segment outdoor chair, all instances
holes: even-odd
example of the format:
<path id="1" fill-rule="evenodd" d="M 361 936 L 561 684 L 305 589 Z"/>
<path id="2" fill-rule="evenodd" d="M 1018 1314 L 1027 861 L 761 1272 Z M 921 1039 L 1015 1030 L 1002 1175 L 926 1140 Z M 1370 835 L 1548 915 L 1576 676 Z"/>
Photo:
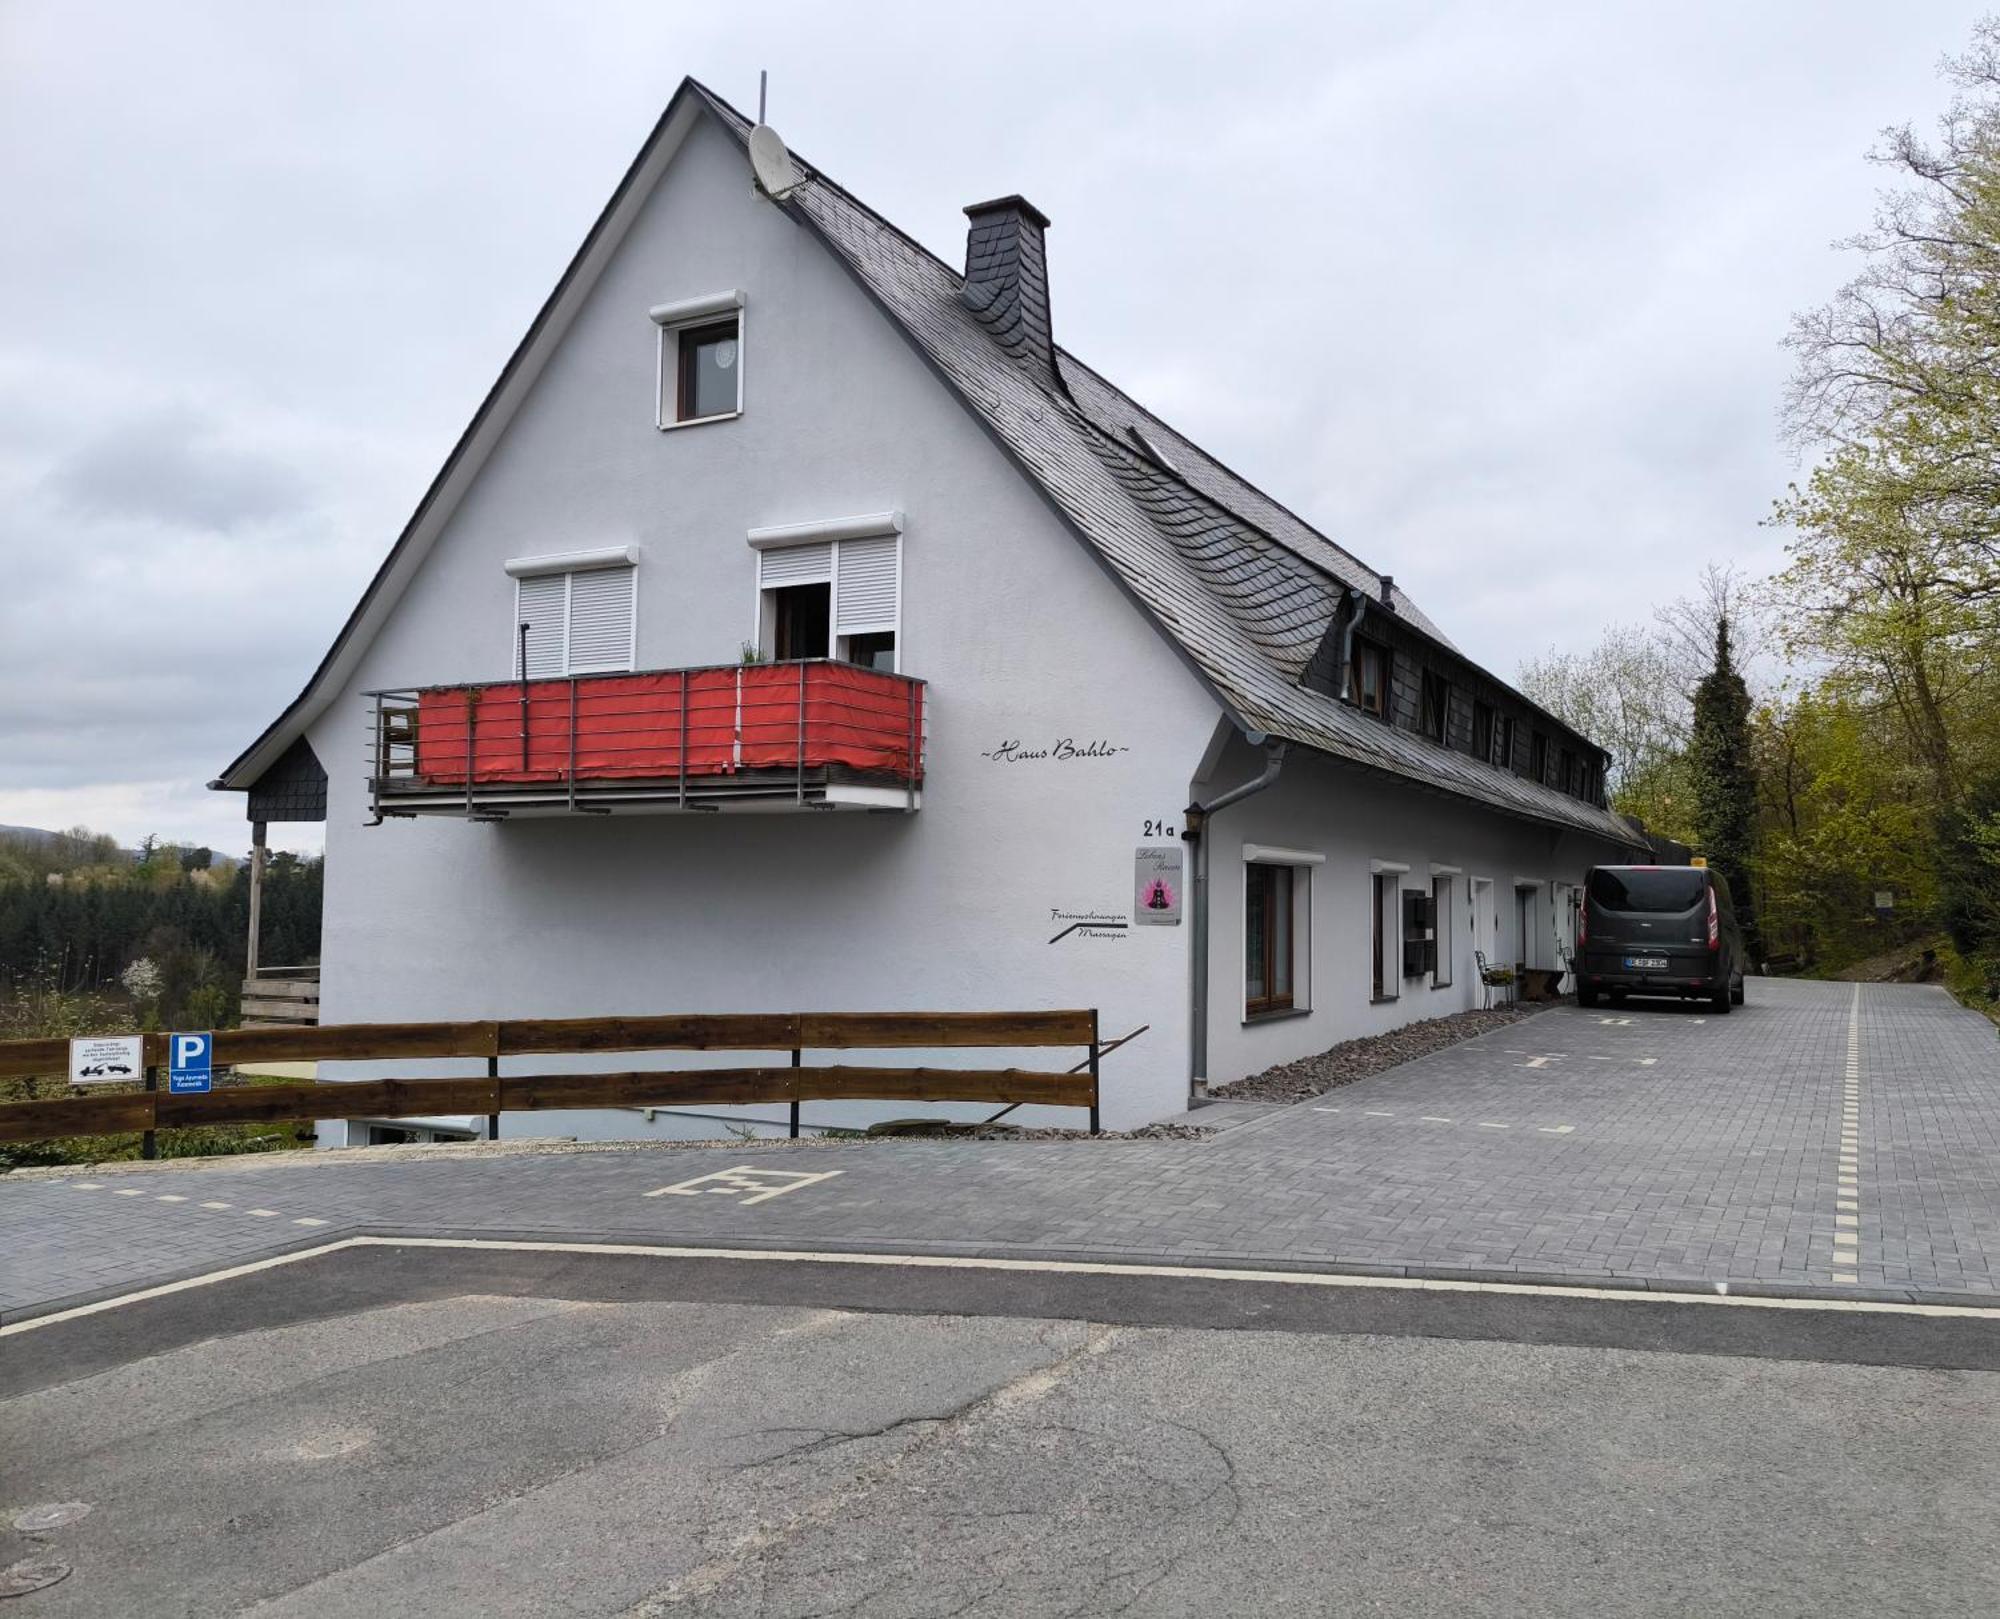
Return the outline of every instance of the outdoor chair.
<path id="1" fill-rule="evenodd" d="M 1506 989 L 1511 991 L 1516 981 L 1512 968 L 1491 966 L 1483 951 L 1475 951 L 1476 964 L 1483 990 L 1482 1009 L 1491 1009 L 1494 989 Z"/>

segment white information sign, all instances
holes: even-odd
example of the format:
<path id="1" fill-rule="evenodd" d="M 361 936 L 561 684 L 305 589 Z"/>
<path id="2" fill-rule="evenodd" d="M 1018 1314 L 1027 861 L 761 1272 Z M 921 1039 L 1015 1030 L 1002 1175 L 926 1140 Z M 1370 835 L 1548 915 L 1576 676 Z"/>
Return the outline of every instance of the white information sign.
<path id="1" fill-rule="evenodd" d="M 76 1085 L 129 1081 L 144 1078 L 144 1036 L 134 1034 L 72 1038 L 70 1042 L 70 1083 Z"/>

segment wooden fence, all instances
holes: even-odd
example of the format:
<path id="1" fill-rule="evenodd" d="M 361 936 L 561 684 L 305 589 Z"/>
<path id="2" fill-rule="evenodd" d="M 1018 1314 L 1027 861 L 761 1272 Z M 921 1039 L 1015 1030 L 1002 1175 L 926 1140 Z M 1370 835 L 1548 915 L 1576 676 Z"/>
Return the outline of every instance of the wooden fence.
<path id="1" fill-rule="evenodd" d="M 821 1100 L 950 1101 L 1087 1107 L 1091 1132 L 1099 1130 L 1099 1016 L 1094 1009 L 1016 1012 L 732 1014 L 243 1028 L 215 1033 L 213 1059 L 216 1068 L 256 1061 L 388 1061 L 483 1057 L 485 1075 L 263 1085 L 222 1085 L 208 1093 L 176 1095 L 155 1087 L 167 1054 L 167 1033 L 145 1036 L 146 1088 L 0 1104 L 0 1142 L 301 1118 L 385 1118 L 446 1114 L 485 1114 L 494 1137 L 499 1115 L 509 1111 L 789 1102 L 792 1135 L 799 1134 L 801 1102 Z M 1068 1071 L 804 1064 L 805 1051 L 1084 1046 L 1086 1059 Z M 788 1065 L 601 1073 L 501 1073 L 502 1058 L 669 1050 L 787 1052 Z M 57 1039 L 0 1042 L 0 1078 L 68 1076 L 69 1042 Z"/>

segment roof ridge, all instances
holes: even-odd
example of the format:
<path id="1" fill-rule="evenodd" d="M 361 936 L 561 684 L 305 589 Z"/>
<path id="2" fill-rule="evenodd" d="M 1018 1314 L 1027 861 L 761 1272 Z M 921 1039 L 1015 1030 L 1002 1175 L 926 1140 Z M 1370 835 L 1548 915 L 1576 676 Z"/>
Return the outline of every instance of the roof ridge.
<path id="1" fill-rule="evenodd" d="M 1156 424 L 1201 455 L 1221 471 L 1278 509 L 1320 540 L 1378 581 L 1393 577 L 1374 567 L 1346 546 L 1334 540 L 1291 507 L 1245 476 L 1135 397 L 1100 370 L 1058 344 L 1058 352 L 1064 359 L 1086 371 L 1107 389 L 1116 394 L 1151 423 Z M 1185 476 L 1167 466 L 1166 471 L 1186 482 Z M 1252 521 L 1239 512 L 1234 514 L 1246 522 Z M 1284 546 L 1284 541 L 1272 535 L 1274 542 Z M 1320 566 L 1309 558 L 1302 558 L 1313 566 Z"/>

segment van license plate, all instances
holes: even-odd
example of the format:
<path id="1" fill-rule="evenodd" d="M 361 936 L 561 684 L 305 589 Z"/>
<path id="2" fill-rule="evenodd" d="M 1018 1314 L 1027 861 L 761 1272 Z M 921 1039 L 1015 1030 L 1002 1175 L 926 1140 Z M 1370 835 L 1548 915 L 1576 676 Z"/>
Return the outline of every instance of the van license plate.
<path id="1" fill-rule="evenodd" d="M 1665 971 L 1668 965 L 1667 959 L 1663 957 L 1642 956 L 1625 958 L 1624 965 L 1628 970 L 1645 971 Z"/>

